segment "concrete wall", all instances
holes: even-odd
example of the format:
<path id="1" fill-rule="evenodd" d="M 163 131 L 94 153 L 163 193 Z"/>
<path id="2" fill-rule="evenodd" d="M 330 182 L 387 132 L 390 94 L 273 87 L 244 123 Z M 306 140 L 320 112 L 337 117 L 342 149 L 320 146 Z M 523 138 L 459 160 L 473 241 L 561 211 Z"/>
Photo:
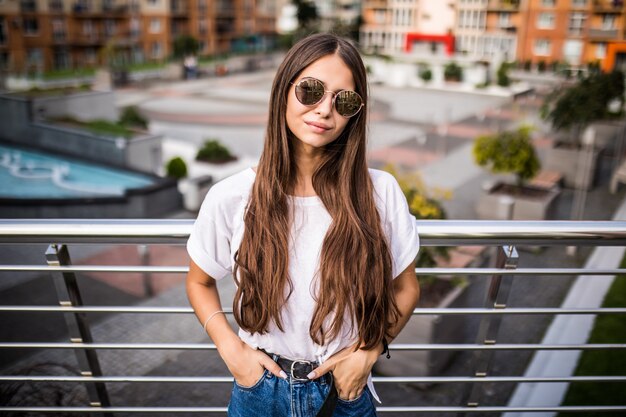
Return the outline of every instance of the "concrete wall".
<path id="1" fill-rule="evenodd" d="M 41 121 L 33 121 L 32 112 L 38 107 L 39 99 L 34 102 L 28 99 L 8 95 L 0 96 L 0 139 L 9 142 L 24 146 L 33 146 L 41 149 L 66 155 L 74 156 L 100 163 L 127 168 L 149 173 L 158 173 L 162 165 L 161 146 L 162 137 L 158 135 L 144 135 L 128 139 L 100 136 L 81 129 L 65 126 L 55 125 Z M 113 98 L 112 94 L 93 93 L 76 101 L 70 100 L 66 109 L 76 108 L 79 104 L 87 108 L 99 106 L 88 100 L 94 99 L 99 105 Z M 47 106 L 53 107 L 55 101 L 42 101 Z M 111 108 L 115 107 L 112 103 Z"/>
<path id="2" fill-rule="evenodd" d="M 28 200 L 20 199 L 0 199 L 0 218 L 149 218 L 160 218 L 182 208 L 182 198 L 176 187 L 176 182 L 171 180 L 163 180 L 163 182 L 151 188 L 134 191 L 129 191 L 125 197 L 70 199 L 61 200 L 47 199 Z"/>
<path id="3" fill-rule="evenodd" d="M 32 107 L 33 115 L 36 119 L 43 118 L 57 118 L 67 116 L 71 117 L 84 121 L 99 119 L 111 121 L 116 121 L 118 116 L 115 104 L 114 92 L 83 92 L 64 96 L 44 97 L 39 97 L 32 100 Z"/>

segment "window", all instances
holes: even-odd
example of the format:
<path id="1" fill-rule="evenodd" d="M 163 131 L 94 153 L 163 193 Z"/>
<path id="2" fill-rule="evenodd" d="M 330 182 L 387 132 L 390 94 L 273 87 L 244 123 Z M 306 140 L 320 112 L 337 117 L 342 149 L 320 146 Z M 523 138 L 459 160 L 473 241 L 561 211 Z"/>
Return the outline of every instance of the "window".
<path id="1" fill-rule="evenodd" d="M 92 48 L 86 48 L 85 52 L 84 53 L 84 57 L 83 57 L 86 64 L 96 64 L 96 62 L 97 54 L 96 49 L 91 47 Z"/>
<path id="2" fill-rule="evenodd" d="M 575 65 L 579 65 L 581 59 L 583 47 L 583 41 L 576 39 L 569 39 L 565 41 L 563 47 L 563 51 L 564 57 L 570 64 Z"/>
<path id="3" fill-rule="evenodd" d="M 10 57 L 8 52 L 0 52 L 0 69 L 3 70 L 8 70 L 10 65 Z"/>
<path id="4" fill-rule="evenodd" d="M 606 43 L 599 43 L 596 45 L 595 52 L 595 57 L 599 59 L 604 59 L 606 56 Z"/>
<path id="5" fill-rule="evenodd" d="M 40 67 L 42 63 L 43 59 L 42 56 L 43 58 L 42 50 L 38 48 L 33 48 L 35 49 L 28 49 L 27 52 L 27 65 L 30 67 Z"/>
<path id="6" fill-rule="evenodd" d="M 155 6 L 159 4 L 160 0 L 148 0 L 148 4 L 152 6 Z"/>
<path id="7" fill-rule="evenodd" d="M 65 23 L 63 19 L 53 19 L 52 22 L 52 31 L 53 39 L 57 41 L 60 41 L 65 40 Z"/>
<path id="8" fill-rule="evenodd" d="M 570 14 L 569 27 L 569 35 L 582 35 L 583 30 L 585 25 L 586 18 L 586 14 L 581 12 L 575 12 Z"/>
<path id="9" fill-rule="evenodd" d="M 511 26 L 511 21 L 510 17 L 512 15 L 509 13 L 499 13 L 498 16 L 498 27 L 501 28 L 507 28 Z"/>
<path id="10" fill-rule="evenodd" d="M 89 36 L 91 36 L 93 33 L 93 24 L 91 20 L 85 20 L 87 21 L 83 21 L 82 31 L 84 35 Z"/>
<path id="11" fill-rule="evenodd" d="M 108 19 L 103 23 L 105 23 L 104 28 L 105 36 L 114 36 L 116 31 L 116 23 L 114 20 Z"/>
<path id="12" fill-rule="evenodd" d="M 157 33 L 161 32 L 161 23 L 160 19 L 153 18 L 150 22 L 150 32 L 153 33 Z"/>
<path id="13" fill-rule="evenodd" d="M 537 28 L 540 29 L 553 29 L 555 25 L 555 17 L 554 13 L 542 12 L 544 13 L 539 13 L 537 21 Z"/>
<path id="14" fill-rule="evenodd" d="M 199 20 L 199 34 L 202 35 L 206 35 L 207 31 L 207 24 L 206 20 Z"/>
<path id="15" fill-rule="evenodd" d="M 581 8 L 585 7 L 587 2 L 587 0 L 571 0 L 571 3 L 572 7 Z"/>
<path id="16" fill-rule="evenodd" d="M 541 4 L 543 7 L 547 7 L 551 8 L 555 7 L 555 0 L 542 0 Z"/>
<path id="17" fill-rule="evenodd" d="M 39 30 L 38 25 L 38 20 L 35 18 L 24 18 L 23 22 L 24 30 L 25 35 L 37 35 Z"/>
<path id="18" fill-rule="evenodd" d="M 153 42 L 151 48 L 151 56 L 156 59 L 161 58 L 161 44 L 158 42 Z"/>
<path id="19" fill-rule="evenodd" d="M 534 41 L 533 53 L 536 55 L 542 56 L 546 56 L 550 55 L 551 49 L 551 44 L 550 40 L 546 39 L 538 39 Z"/>
<path id="20" fill-rule="evenodd" d="M 53 61 L 54 69 L 61 70 L 66 69 L 70 67 L 70 59 L 68 50 L 64 48 L 60 49 L 54 51 L 53 57 Z"/>
<path id="21" fill-rule="evenodd" d="M 0 17 L 0 44 L 5 44 L 7 41 L 7 33 L 6 22 L 4 17 Z"/>
<path id="22" fill-rule="evenodd" d="M 611 30 L 616 29 L 616 18 L 614 14 L 604 14 L 602 18 L 602 29 L 605 30 Z"/>

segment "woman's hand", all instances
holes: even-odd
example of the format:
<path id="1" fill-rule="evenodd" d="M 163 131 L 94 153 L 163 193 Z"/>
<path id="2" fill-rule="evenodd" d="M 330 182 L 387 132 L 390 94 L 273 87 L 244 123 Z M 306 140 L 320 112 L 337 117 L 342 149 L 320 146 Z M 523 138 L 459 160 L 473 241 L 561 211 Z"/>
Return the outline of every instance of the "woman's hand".
<path id="1" fill-rule="evenodd" d="M 367 382 L 368 377 L 374 364 L 377 360 L 382 350 L 382 344 L 379 348 L 371 350 L 365 350 L 359 349 L 354 352 L 354 346 L 345 348 L 332 356 L 312 372 L 309 377 L 311 379 L 316 379 L 324 375 L 329 371 L 333 371 L 334 382 L 340 398 L 344 400 L 354 400 L 360 396 Z"/>
<path id="2" fill-rule="evenodd" d="M 222 344 L 220 348 L 220 353 L 226 365 L 238 384 L 246 387 L 250 387 L 256 384 L 262 376 L 265 369 L 278 377 L 285 379 L 287 376 L 283 370 L 269 356 L 262 352 L 252 348 L 237 337 L 227 344 Z"/>

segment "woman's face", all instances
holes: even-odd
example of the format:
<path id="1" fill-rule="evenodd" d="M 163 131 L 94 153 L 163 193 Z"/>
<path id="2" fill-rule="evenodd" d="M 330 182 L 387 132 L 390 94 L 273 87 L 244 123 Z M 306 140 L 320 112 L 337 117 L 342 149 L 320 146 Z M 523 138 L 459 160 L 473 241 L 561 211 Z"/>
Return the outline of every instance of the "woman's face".
<path id="1" fill-rule="evenodd" d="M 295 79 L 289 90 L 287 101 L 286 121 L 289 129 L 301 144 L 317 148 L 322 147 L 332 142 L 339 137 L 349 120 L 338 114 L 332 103 L 333 98 L 328 92 L 320 102 L 312 106 L 305 106 L 298 101 L 295 94 L 295 84 L 305 77 L 313 77 L 323 82 L 327 91 L 337 92 L 341 90 L 356 90 L 351 70 L 337 54 L 332 54 L 323 57 L 314 62 L 304 69 L 300 75 Z"/>

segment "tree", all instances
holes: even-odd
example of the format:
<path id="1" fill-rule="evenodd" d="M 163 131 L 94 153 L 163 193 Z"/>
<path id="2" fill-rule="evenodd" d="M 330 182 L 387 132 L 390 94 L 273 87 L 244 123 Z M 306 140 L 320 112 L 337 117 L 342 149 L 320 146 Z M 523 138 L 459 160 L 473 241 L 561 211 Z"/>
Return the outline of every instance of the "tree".
<path id="1" fill-rule="evenodd" d="M 201 161 L 218 163 L 231 161 L 236 159 L 225 146 L 221 144 L 218 140 L 212 139 L 204 142 L 203 147 L 199 150 L 197 154 L 196 159 Z"/>
<path id="2" fill-rule="evenodd" d="M 476 163 L 482 167 L 487 167 L 492 173 L 510 173 L 515 175 L 517 179 L 517 185 L 522 186 L 524 182 L 534 177 L 538 172 L 540 168 L 540 162 L 537 156 L 530 137 L 531 127 L 523 126 L 514 131 L 506 131 L 496 134 L 481 136 L 474 142 L 473 153 Z"/>
<path id="3" fill-rule="evenodd" d="M 573 86 L 564 90 L 554 90 L 546 99 L 541 109 L 542 117 L 550 122 L 555 130 L 561 130 L 572 132 L 572 142 L 577 143 L 582 132 L 588 125 L 597 120 L 614 118 L 621 116 L 624 103 L 624 74 L 620 71 L 615 71 L 611 73 L 594 73 L 579 81 Z M 615 101 L 619 102 L 619 112 L 612 112 L 609 105 Z"/>
<path id="4" fill-rule="evenodd" d="M 198 52 L 199 48 L 199 41 L 192 36 L 188 35 L 180 35 L 174 40 L 173 47 L 173 53 L 174 57 L 179 59 L 189 55 L 194 55 Z"/>
<path id="5" fill-rule="evenodd" d="M 305 28 L 317 22 L 319 18 L 318 12 L 316 7 L 314 3 L 308 0 L 295 0 L 294 3 L 297 8 L 297 12 L 296 16 L 298 20 L 299 26 L 301 28 Z"/>

